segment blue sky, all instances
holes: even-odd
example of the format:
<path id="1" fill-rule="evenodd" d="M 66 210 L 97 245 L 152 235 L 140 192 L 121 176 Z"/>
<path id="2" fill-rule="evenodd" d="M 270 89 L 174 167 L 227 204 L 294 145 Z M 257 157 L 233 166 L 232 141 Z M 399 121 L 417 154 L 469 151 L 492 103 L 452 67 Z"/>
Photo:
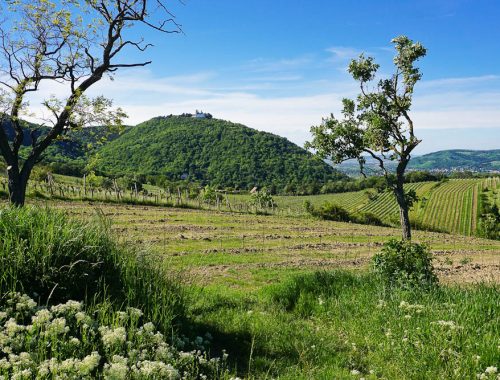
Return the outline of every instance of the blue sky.
<path id="1" fill-rule="evenodd" d="M 357 93 L 357 85 L 346 72 L 348 61 L 363 52 L 373 55 L 381 65 L 381 73 L 387 75 L 392 72 L 392 55 L 391 38 L 403 34 L 424 44 L 429 53 L 420 63 L 424 78 L 416 87 L 412 112 L 417 131 L 424 140 L 419 149 L 419 153 L 452 148 L 491 149 L 500 147 L 500 2 L 496 0 L 343 1 L 309 0 L 183 0 L 170 2 L 170 8 L 183 28 L 184 34 L 165 35 L 147 31 L 144 37 L 156 45 L 140 57 L 131 53 L 124 60 L 153 59 L 153 64 L 143 69 L 124 70 L 118 73 L 114 82 L 103 81 L 92 92 L 109 96 L 130 114 L 129 123 L 134 124 L 158 115 L 174 114 L 202 109 L 217 117 L 281 135 L 300 145 L 310 138 L 309 128 L 331 112 L 338 114 L 342 97 L 354 97 Z"/>

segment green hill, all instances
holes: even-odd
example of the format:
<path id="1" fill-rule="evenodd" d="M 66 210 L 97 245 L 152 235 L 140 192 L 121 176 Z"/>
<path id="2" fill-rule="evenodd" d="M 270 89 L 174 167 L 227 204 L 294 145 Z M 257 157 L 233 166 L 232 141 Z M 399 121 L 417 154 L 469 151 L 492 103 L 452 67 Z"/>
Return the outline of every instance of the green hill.
<path id="1" fill-rule="evenodd" d="M 121 175 L 132 174 L 161 175 L 173 180 L 184 179 L 224 187 L 234 187 L 246 189 L 256 186 L 275 187 L 280 190 L 287 186 L 314 187 L 326 181 L 345 177 L 334 169 L 308 152 L 284 138 L 268 133 L 257 131 L 242 125 L 216 119 L 197 119 L 179 116 L 157 117 L 127 130 L 123 134 L 100 149 L 98 170 L 104 174 Z"/>
<path id="2" fill-rule="evenodd" d="M 448 150 L 435 152 L 413 158 L 410 163 L 410 169 L 429 170 L 461 170 L 484 171 L 489 171 L 500 170 L 500 149 L 495 150 L 486 150 L 482 151 L 470 150 Z"/>

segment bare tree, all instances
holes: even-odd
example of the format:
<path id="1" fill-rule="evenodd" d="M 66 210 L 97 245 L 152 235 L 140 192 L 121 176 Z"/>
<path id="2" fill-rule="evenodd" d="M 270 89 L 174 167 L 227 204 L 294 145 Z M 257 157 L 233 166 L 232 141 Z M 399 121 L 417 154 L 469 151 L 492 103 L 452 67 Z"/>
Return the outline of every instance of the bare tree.
<path id="1" fill-rule="evenodd" d="M 179 33 L 180 27 L 162 0 L 7 0 L 0 12 L 5 18 L 0 23 L 0 125 L 9 123 L 16 134 L 10 142 L 4 128 L 0 126 L 0 152 L 7 164 L 10 203 L 19 206 L 24 205 L 27 183 L 34 165 L 39 162 L 45 149 L 69 130 L 91 125 L 120 125 L 126 114 L 120 109 L 114 109 L 111 101 L 101 96 L 93 99 L 85 96 L 85 92 L 107 75 L 112 76 L 117 69 L 149 65 L 152 61 L 130 62 L 119 60 L 131 49 L 141 52 L 152 46 L 138 35 L 137 26 L 155 30 L 161 33 Z M 69 93 L 64 97 L 51 96 L 43 101 L 44 116 L 43 121 L 49 127 L 48 132 L 41 134 L 21 118 L 32 115 L 28 101 L 30 94 L 37 92 L 47 83 L 57 83 L 65 86 Z M 20 150 L 27 130 L 30 134 L 31 147 L 24 159 L 20 159 Z"/>

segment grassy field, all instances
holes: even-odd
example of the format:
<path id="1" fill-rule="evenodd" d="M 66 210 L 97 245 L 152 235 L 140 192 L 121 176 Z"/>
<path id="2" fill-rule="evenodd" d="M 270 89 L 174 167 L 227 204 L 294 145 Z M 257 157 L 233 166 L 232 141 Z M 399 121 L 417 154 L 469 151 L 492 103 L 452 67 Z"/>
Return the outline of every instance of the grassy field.
<path id="1" fill-rule="evenodd" d="M 286 216 L 240 214 L 224 212 L 141 206 L 73 202 L 49 203 L 79 217 L 86 217 L 93 214 L 98 207 L 113 221 L 113 227 L 119 238 L 129 243 L 145 245 L 150 251 L 166 257 L 170 267 L 189 273 L 191 278 L 202 284 L 222 283 L 250 289 L 279 280 L 279 274 L 300 272 L 313 269 L 346 267 L 359 269 L 366 267 L 369 258 L 386 241 L 392 237 L 400 237 L 399 229 L 324 221 Z M 445 280 L 470 281 L 492 276 L 498 279 L 500 242 L 477 238 L 431 232 L 415 231 L 415 240 L 428 243 L 435 252 L 440 263 L 441 276 Z M 482 269 L 468 271 L 468 268 L 477 265 Z M 467 262 L 466 266 L 459 262 Z"/>
<path id="2" fill-rule="evenodd" d="M 79 219 L 89 220 L 98 210 L 111 219 L 114 235 L 124 244 L 141 248 L 155 264 L 166 268 L 184 283 L 187 290 L 186 320 L 180 331 L 191 337 L 210 333 L 213 337 L 212 354 L 218 355 L 226 348 L 233 369 L 241 377 L 252 379 L 379 379 L 422 379 L 426 378 L 449 379 L 475 378 L 500 361 L 499 339 L 500 291 L 500 243 L 486 239 L 419 231 L 414 238 L 431 246 L 441 282 L 447 285 L 431 292 L 409 291 L 387 292 L 369 273 L 369 259 L 390 237 L 400 237 L 397 229 L 322 221 L 306 218 L 272 215 L 266 216 L 223 212 L 88 202 L 37 202 L 58 208 Z M 488 285 L 471 285 L 485 280 Z"/>
<path id="3" fill-rule="evenodd" d="M 189 324 L 184 327 L 187 335 L 211 333 L 214 337 L 214 353 L 227 349 L 240 376 L 258 379 L 265 378 L 295 379 L 366 378 L 471 378 L 499 360 L 498 339 L 499 292 L 495 287 L 469 287 L 461 290 L 453 284 L 434 294 L 406 293 L 388 294 L 367 275 L 369 259 L 388 238 L 400 236 L 396 229 L 321 221 L 305 218 L 240 214 L 222 212 L 139 206 L 115 206 L 107 204 L 59 203 L 54 205 L 80 218 L 89 218 L 98 208 L 113 221 L 113 230 L 124 243 L 142 245 L 161 264 L 180 274 L 189 289 Z M 416 240 L 428 243 L 432 247 L 441 282 L 452 284 L 485 281 L 500 283 L 500 243 L 483 239 L 429 232 L 416 232 Z M 321 271 L 344 269 L 357 274 L 353 277 L 343 272 L 321 275 Z M 297 285 L 296 281 L 310 283 Z M 335 277 L 325 280 L 322 276 Z"/>

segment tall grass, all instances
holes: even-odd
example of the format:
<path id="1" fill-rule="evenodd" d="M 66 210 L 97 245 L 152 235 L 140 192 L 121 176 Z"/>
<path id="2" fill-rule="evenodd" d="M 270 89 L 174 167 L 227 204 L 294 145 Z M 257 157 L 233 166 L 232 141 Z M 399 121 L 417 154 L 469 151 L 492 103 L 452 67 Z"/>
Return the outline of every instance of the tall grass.
<path id="1" fill-rule="evenodd" d="M 170 333 L 174 322 L 184 315 L 184 295 L 180 282 L 168 273 L 158 257 L 153 258 L 144 253 L 118 244 L 111 235 L 109 224 L 103 216 L 98 214 L 86 221 L 74 220 L 61 212 L 45 208 L 28 206 L 23 208 L 5 208 L 0 210 L 0 296 L 15 291 L 28 294 L 40 304 L 55 304 L 71 300 L 83 301 L 88 305 L 96 305 L 105 301 L 117 309 L 130 306 L 142 309 L 147 319 L 153 320 L 162 331 Z"/>
<path id="2" fill-rule="evenodd" d="M 472 379 L 478 376 L 485 379 L 496 379 L 497 373 L 491 373 L 500 361 L 499 338 L 500 293 L 497 285 L 480 285 L 465 287 L 445 286 L 428 289 L 403 289 L 385 286 L 370 273 L 355 274 L 344 271 L 323 271 L 290 277 L 281 284 L 269 286 L 251 297 L 244 294 L 231 298 L 232 303 L 227 302 L 225 295 L 215 289 L 201 297 L 195 310 L 197 323 L 211 328 L 215 342 L 224 341 L 229 352 L 237 356 L 239 375 L 249 379 L 412 379 Z"/>

